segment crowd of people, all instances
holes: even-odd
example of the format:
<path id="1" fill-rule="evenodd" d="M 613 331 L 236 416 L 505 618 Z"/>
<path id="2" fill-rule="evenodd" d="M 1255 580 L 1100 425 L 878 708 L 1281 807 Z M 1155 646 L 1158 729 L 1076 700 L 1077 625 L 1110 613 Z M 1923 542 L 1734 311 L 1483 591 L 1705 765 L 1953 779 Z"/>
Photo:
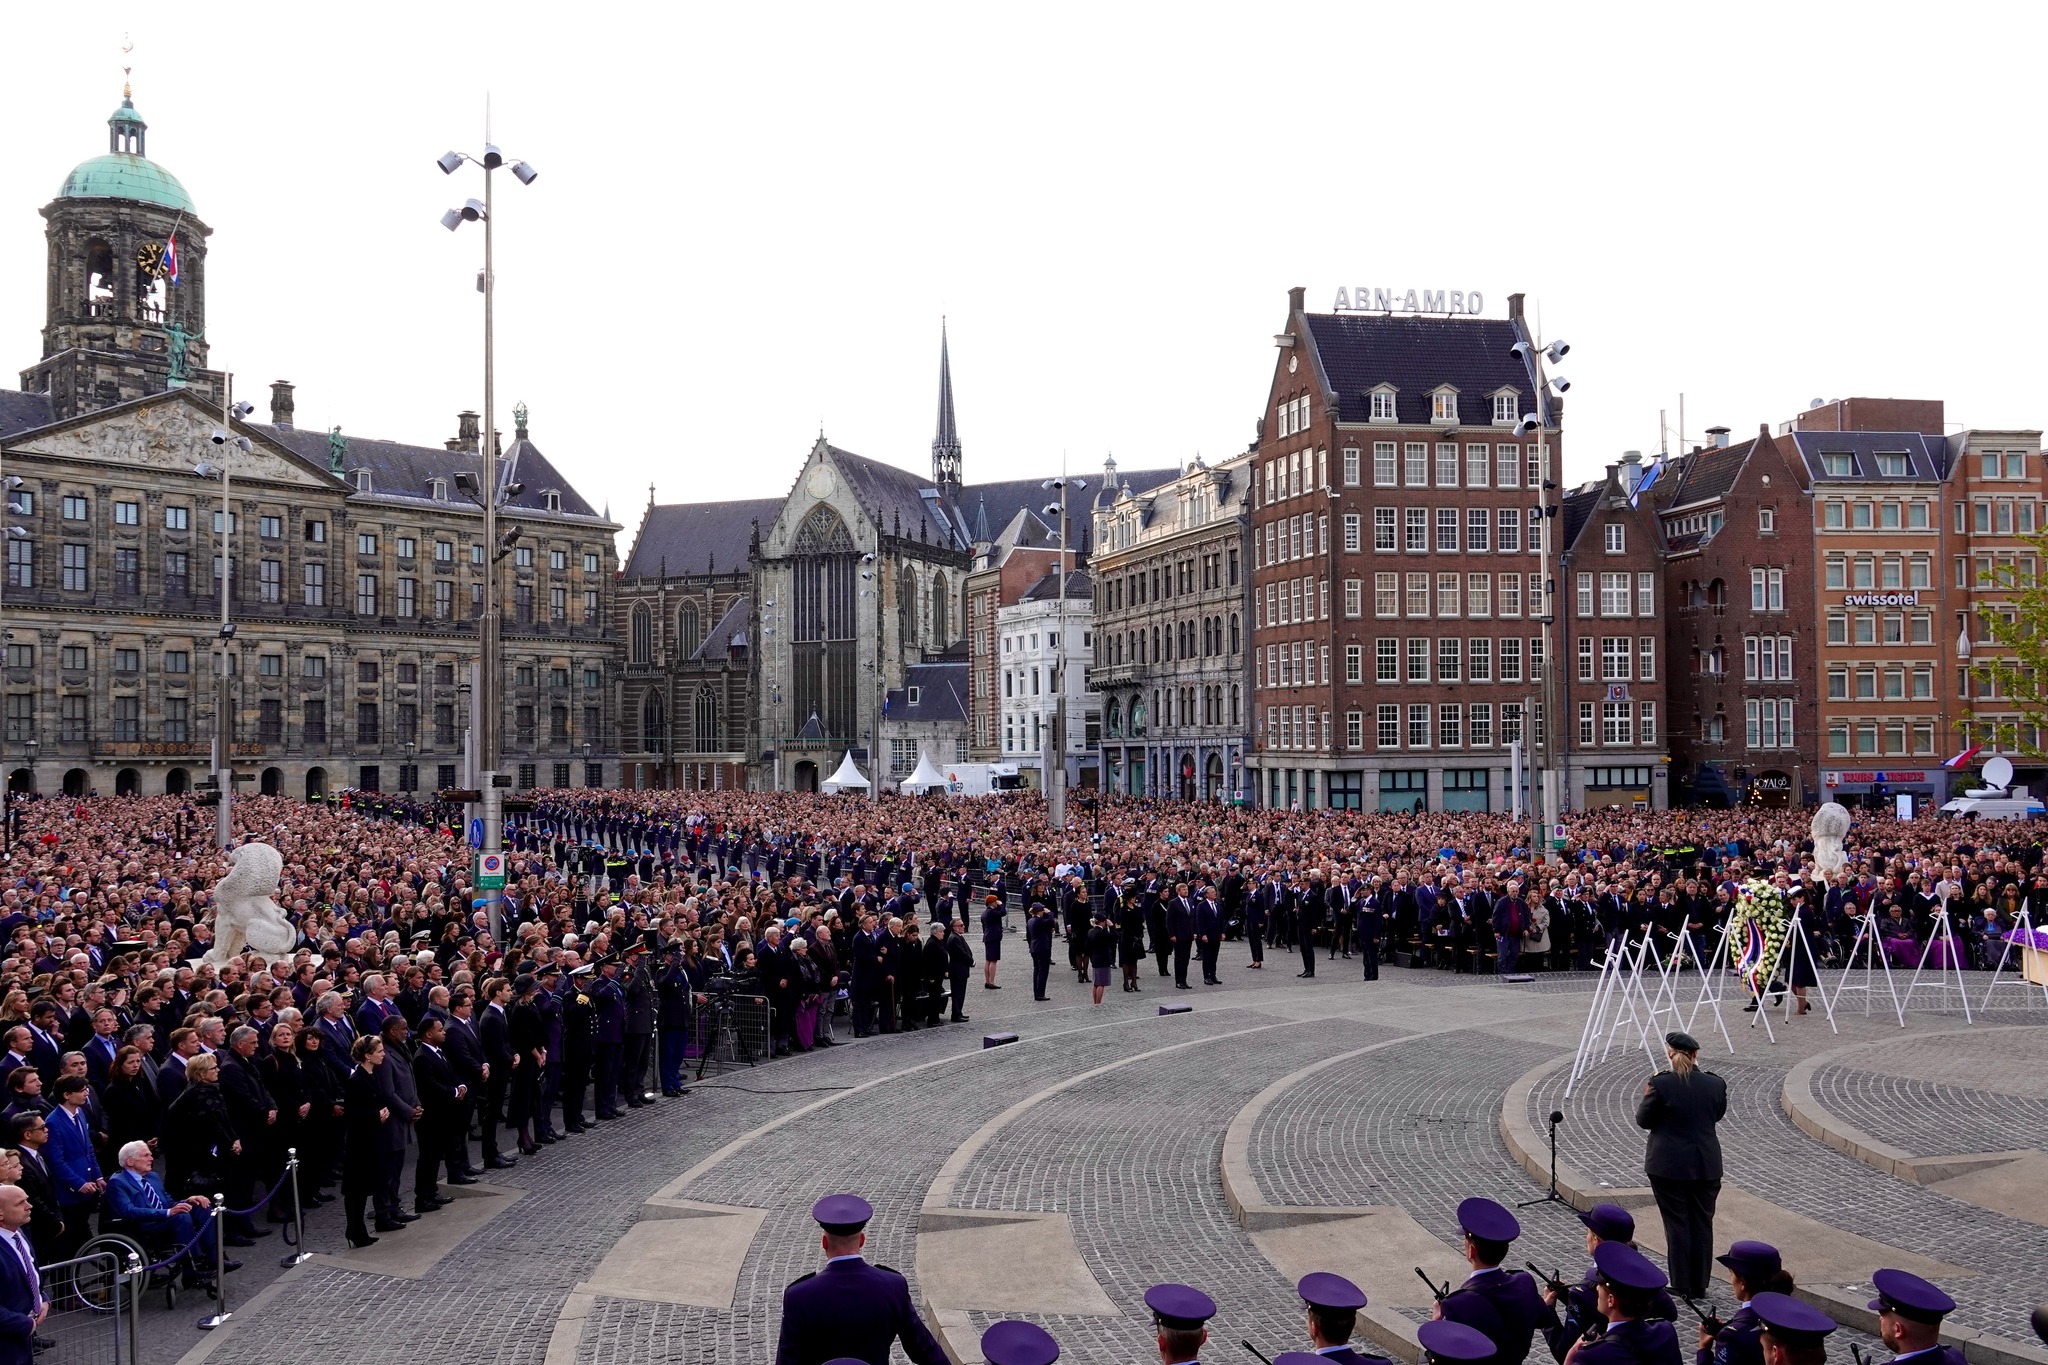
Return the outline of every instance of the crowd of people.
<path id="1" fill-rule="evenodd" d="M 1561 864 L 1531 854 L 1524 827 L 1495 815 L 1271 811 L 1107 799 L 1083 827 L 1049 830 L 1037 798 L 883 799 L 721 791 L 538 791 L 510 821 L 501 934 L 476 890 L 459 809 L 360 792 L 323 806 L 265 797 L 235 803 L 236 839 L 270 842 L 284 861 L 277 898 L 298 940 L 290 952 L 211 961 L 211 891 L 228 865 L 183 797 L 18 800 L 0 878 L 0 1180 L 27 1193 L 26 1237 L 42 1265 L 64 1260 L 105 1223 L 185 1255 L 182 1273 L 200 1285 L 219 1273 L 205 1232 L 224 1213 L 229 1247 L 250 1245 L 292 1214 L 341 1198 L 351 1245 L 365 1246 L 446 1205 L 445 1184 L 465 1184 L 636 1108 L 686 1096 L 692 1066 L 735 1000 L 759 1010 L 760 1047 L 777 1054 L 965 1020 L 970 995 L 1003 988 L 996 965 L 1016 942 L 1031 959 L 1034 996 L 1050 1000 L 1057 957 L 1093 995 L 1218 982 L 1220 943 L 1241 938 L 1254 970 L 1274 951 L 1298 956 L 1302 978 L 1346 960 L 1369 982 L 1385 960 L 1455 972 L 1588 968 L 1636 932 L 1711 934 L 1743 879 L 1801 880 L 1812 863 L 1805 811 L 1591 812 L 1572 816 Z M 1905 959 L 1923 951 L 1946 905 L 1965 955 L 1984 966 L 2015 917 L 2048 904 L 2037 828 L 1874 819 L 1859 822 L 1813 928 L 1820 951 L 1840 957 L 1864 908 L 1875 907 L 1887 950 Z"/>

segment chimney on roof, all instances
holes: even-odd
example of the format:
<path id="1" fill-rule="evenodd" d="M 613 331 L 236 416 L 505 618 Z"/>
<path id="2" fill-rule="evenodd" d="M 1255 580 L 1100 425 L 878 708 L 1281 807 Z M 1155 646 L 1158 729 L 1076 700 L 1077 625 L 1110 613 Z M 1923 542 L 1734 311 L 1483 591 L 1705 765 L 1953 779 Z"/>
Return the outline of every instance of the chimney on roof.
<path id="1" fill-rule="evenodd" d="M 1305 287 L 1293 287 L 1288 291 L 1290 311 L 1291 314 L 1303 311 L 1305 306 Z"/>
<path id="2" fill-rule="evenodd" d="M 1520 321 L 1524 316 L 1524 295 L 1520 293 L 1513 293 L 1508 296 L 1508 316 L 1511 321 Z"/>
<path id="3" fill-rule="evenodd" d="M 1623 453 L 1621 464 L 1621 473 L 1626 490 L 1633 494 L 1640 485 L 1643 473 L 1642 465 L 1643 455 L 1639 450 L 1628 450 Z"/>
<path id="4" fill-rule="evenodd" d="M 288 381 L 274 381 L 271 385 L 271 424 L 284 428 L 291 428 L 294 424 L 294 385 Z"/>
<path id="5" fill-rule="evenodd" d="M 480 447 L 480 418 L 476 412 L 466 410 L 458 413 L 458 435 L 445 444 L 449 450 L 476 453 Z"/>
<path id="6" fill-rule="evenodd" d="M 1730 429 L 1724 425 L 1708 427 L 1706 434 L 1712 439 L 1712 445 L 1716 448 L 1726 448 L 1729 444 Z"/>

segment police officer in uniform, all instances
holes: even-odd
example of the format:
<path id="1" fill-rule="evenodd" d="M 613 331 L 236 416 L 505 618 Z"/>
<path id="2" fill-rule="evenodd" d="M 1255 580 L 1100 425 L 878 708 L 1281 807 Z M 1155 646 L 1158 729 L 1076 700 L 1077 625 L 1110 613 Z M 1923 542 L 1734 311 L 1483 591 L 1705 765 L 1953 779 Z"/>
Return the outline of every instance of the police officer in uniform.
<path id="1" fill-rule="evenodd" d="M 1579 1283 L 1570 1286 L 1562 1297 L 1562 1324 L 1544 1331 L 1554 1360 L 1561 1361 L 1588 1326 L 1602 1318 L 1597 1306 L 1598 1266 L 1590 1265 Z M 1627 1210 L 1615 1204 L 1596 1204 L 1576 1215 L 1586 1229 L 1586 1245 L 1589 1256 L 1596 1254 L 1599 1246 L 1611 1241 L 1634 1246 L 1635 1220 Z M 1675 1322 L 1677 1316 L 1676 1306 L 1666 1292 L 1659 1289 L 1651 1315 Z M 1554 1289 L 1544 1289 L 1544 1300 L 1557 1309 L 1560 1297 Z M 1708 1365 L 1703 1355 L 1699 1365 Z M 1742 1365 L 1758 1365 L 1754 1361 Z"/>
<path id="2" fill-rule="evenodd" d="M 1957 1307 L 1954 1301 L 1947 1293 L 1923 1278 L 1898 1269 L 1880 1269 L 1871 1277 L 1878 1295 L 1868 1306 L 1880 1314 L 1880 1335 L 1884 1344 L 1896 1353 L 1889 1365 L 1910 1361 L 1915 1365 L 1966 1365 L 1962 1350 L 1939 1344 L 1941 1319 Z"/>
<path id="3" fill-rule="evenodd" d="M 1825 1337 L 1836 1329 L 1836 1324 L 1823 1312 L 1785 1294 L 1766 1292 L 1755 1297 L 1750 1301 L 1762 1324 L 1762 1341 L 1766 1365 L 1826 1365 Z"/>
<path id="4" fill-rule="evenodd" d="M 1735 1313 L 1710 1334 L 1711 1321 L 1702 1321 L 1696 1365 L 1762 1365 L 1761 1324 L 1750 1302 L 1759 1292 L 1791 1293 L 1795 1285 L 1792 1276 L 1784 1271 L 1778 1249 L 1761 1241 L 1737 1241 L 1717 1260 L 1732 1272 L 1734 1296 L 1739 1305 Z"/>
<path id="5" fill-rule="evenodd" d="M 586 967 L 575 969 L 568 979 L 562 1000 L 562 1062 L 559 1082 L 565 1133 L 576 1134 L 587 1131 L 589 1124 L 584 1109 L 584 1099 L 590 1085 L 594 1054 L 595 1022 L 594 1003 L 589 993 L 593 973 Z"/>
<path id="6" fill-rule="evenodd" d="M 1526 1272 L 1501 1268 L 1511 1243 L 1520 1235 L 1520 1226 L 1512 1213 L 1494 1200 L 1474 1197 L 1461 1201 L 1456 1214 L 1463 1234 L 1465 1255 L 1474 1270 L 1460 1287 L 1437 1304 L 1439 1316 L 1486 1331 L 1496 1344 L 1495 1365 L 1520 1365 L 1527 1357 L 1536 1329 L 1556 1326 L 1556 1314 Z"/>
<path id="7" fill-rule="evenodd" d="M 899 1341 L 913 1365 L 948 1365 L 947 1357 L 915 1311 L 904 1276 L 885 1266 L 868 1264 L 860 1254 L 865 1242 L 864 1228 L 874 1214 L 870 1204 L 859 1196 L 841 1193 L 817 1201 L 811 1213 L 822 1229 L 821 1243 L 827 1259 L 823 1269 L 802 1276 L 785 1288 L 776 1365 L 824 1365 L 837 1360 L 854 1360 L 870 1365 L 888 1365 L 892 1345 Z"/>
<path id="8" fill-rule="evenodd" d="M 1597 1305 L 1604 1319 L 1604 1329 L 1575 1343 L 1564 1357 L 1565 1365 L 1679 1365 L 1681 1357 L 1675 1328 L 1670 1321 L 1648 1316 L 1658 1291 L 1667 1284 L 1666 1277 L 1637 1250 L 1620 1241 L 1603 1242 L 1594 1252 L 1598 1281 Z"/>
<path id="9" fill-rule="evenodd" d="M 1324 1360 L 1340 1365 L 1390 1365 L 1386 1358 L 1357 1352 L 1348 1344 L 1355 1329 L 1357 1312 L 1368 1304 L 1367 1295 L 1347 1278 L 1328 1272 L 1316 1272 L 1303 1276 L 1296 1288 L 1306 1308 L 1308 1334 L 1314 1351 L 1307 1357 L 1320 1365 Z"/>
<path id="10" fill-rule="evenodd" d="M 1042 1003 L 1048 999 L 1045 993 L 1052 959 L 1053 925 L 1051 913 L 1043 903 L 1035 902 L 1031 905 L 1025 931 L 1027 945 L 1033 964 L 1033 1000 Z"/>
<path id="11" fill-rule="evenodd" d="M 1154 1286 L 1145 1291 L 1144 1301 L 1153 1316 L 1161 1365 L 1198 1365 L 1199 1351 L 1209 1338 L 1205 1323 L 1218 1312 L 1214 1302 L 1206 1293 L 1185 1285 L 1168 1283 Z"/>
<path id="12" fill-rule="evenodd" d="M 626 1020 L 626 1003 L 623 989 L 616 978 L 617 958 L 602 964 L 588 988 L 595 1016 L 594 1065 L 596 1083 L 595 1110 L 597 1119 L 610 1120 L 620 1118 L 618 1089 L 622 1071 Z"/>
<path id="13" fill-rule="evenodd" d="M 1419 1325 L 1417 1332 L 1424 1365 L 1477 1365 L 1491 1359 L 1494 1352 L 1493 1342 L 1483 1332 L 1462 1323 L 1446 1320 L 1433 1320 Z"/>
<path id="14" fill-rule="evenodd" d="M 1057 1342 L 1042 1328 L 1034 1324 L 1018 1320 L 1008 1320 L 993 1324 L 983 1333 L 980 1342 L 982 1354 L 988 1365 L 1051 1365 L 1060 1357 Z"/>

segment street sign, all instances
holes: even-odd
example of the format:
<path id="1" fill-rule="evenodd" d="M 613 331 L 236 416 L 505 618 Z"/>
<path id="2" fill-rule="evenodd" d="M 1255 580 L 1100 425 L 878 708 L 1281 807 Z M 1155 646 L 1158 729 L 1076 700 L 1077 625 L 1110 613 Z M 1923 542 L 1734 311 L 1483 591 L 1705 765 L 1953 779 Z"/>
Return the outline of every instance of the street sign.
<path id="1" fill-rule="evenodd" d="M 479 818 L 470 820 L 468 838 L 471 845 L 474 849 L 481 849 L 484 837 L 483 821 Z"/>
<path id="2" fill-rule="evenodd" d="M 478 890 L 503 890 L 506 880 L 503 853 L 480 853 L 476 860 L 476 881 Z"/>
<path id="3" fill-rule="evenodd" d="M 1560 851 L 1565 848 L 1567 840 L 1566 827 L 1560 823 L 1553 826 L 1552 840 L 1554 849 Z"/>

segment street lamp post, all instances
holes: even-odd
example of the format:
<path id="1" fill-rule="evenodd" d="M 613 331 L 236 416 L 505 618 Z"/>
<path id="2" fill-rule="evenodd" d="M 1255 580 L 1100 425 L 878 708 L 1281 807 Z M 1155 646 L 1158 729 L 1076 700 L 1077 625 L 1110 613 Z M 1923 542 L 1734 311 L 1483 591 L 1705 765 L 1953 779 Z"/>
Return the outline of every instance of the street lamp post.
<path id="1" fill-rule="evenodd" d="M 1068 488 L 1085 489 L 1085 480 L 1063 476 L 1045 481 L 1041 487 L 1058 490 L 1059 501 L 1046 507 L 1045 514 L 1058 517 L 1059 555 L 1057 565 L 1056 603 L 1057 641 L 1054 651 L 1054 687 L 1055 705 L 1052 730 L 1053 759 L 1047 766 L 1048 825 L 1055 830 L 1063 829 L 1065 822 L 1067 746 L 1067 695 L 1066 688 L 1068 644 L 1065 628 L 1065 606 L 1068 577 L 1069 529 L 1066 506 Z"/>
<path id="2" fill-rule="evenodd" d="M 1561 339 L 1541 348 L 1531 336 L 1522 317 L 1517 294 L 1511 314 L 1518 339 L 1510 349 L 1522 361 L 1535 397 L 1536 411 L 1523 417 L 1515 428 L 1517 435 L 1536 437 L 1538 454 L 1537 468 L 1539 573 L 1544 586 L 1542 624 L 1544 663 L 1541 682 L 1543 729 L 1541 745 L 1524 745 L 1537 772 L 1531 774 L 1531 856 L 1544 849 L 1547 862 L 1561 862 L 1559 850 L 1548 844 L 1546 825 L 1554 827 L 1561 818 L 1564 794 L 1559 759 L 1561 727 L 1565 724 L 1562 677 L 1568 661 L 1558 658 L 1555 651 L 1559 585 L 1553 575 L 1556 543 L 1550 529 L 1561 507 L 1561 498 L 1554 505 L 1550 496 L 1558 487 L 1552 472 L 1548 437 L 1556 427 L 1551 391 L 1562 394 L 1570 387 L 1569 380 L 1548 377 L 1544 363 L 1561 361 L 1571 348 Z M 1524 739 L 1529 739 L 1534 717 L 1524 717 Z"/>
<path id="3" fill-rule="evenodd" d="M 200 462 L 191 471 L 200 478 L 221 478 L 220 545 L 220 570 L 216 587 L 220 597 L 212 764 L 217 796 L 215 825 L 216 845 L 225 850 L 232 843 L 232 814 L 234 783 L 231 749 L 234 724 L 229 650 L 237 630 L 230 617 L 234 515 L 231 502 L 231 465 L 226 453 L 230 446 L 246 454 L 253 450 L 248 436 L 232 436 L 232 422 L 237 418 L 246 418 L 255 411 L 250 403 L 231 403 L 232 374 L 223 374 L 222 426 L 211 433 L 210 442 L 220 453 L 220 463 Z"/>
<path id="4" fill-rule="evenodd" d="M 481 157 L 450 150 L 435 162 L 445 174 L 452 174 L 466 162 L 483 168 L 486 192 L 483 201 L 472 199 L 442 215 L 442 225 L 453 233 L 464 222 L 482 221 L 484 228 L 484 266 L 480 284 L 484 299 L 484 419 L 480 464 L 484 473 L 475 493 L 483 512 L 484 572 L 484 609 L 479 624 L 479 679 L 473 723 L 483 822 L 482 853 L 502 853 L 502 810 L 497 781 L 502 703 L 499 649 L 500 609 L 496 567 L 500 555 L 496 512 L 506 489 L 501 488 L 495 429 L 493 198 L 494 172 L 507 164 L 501 150 L 486 140 Z M 503 942 L 502 887 L 481 889 L 493 943 Z M 528 163 L 519 160 L 508 167 L 521 183 L 529 186 L 538 174 Z"/>

